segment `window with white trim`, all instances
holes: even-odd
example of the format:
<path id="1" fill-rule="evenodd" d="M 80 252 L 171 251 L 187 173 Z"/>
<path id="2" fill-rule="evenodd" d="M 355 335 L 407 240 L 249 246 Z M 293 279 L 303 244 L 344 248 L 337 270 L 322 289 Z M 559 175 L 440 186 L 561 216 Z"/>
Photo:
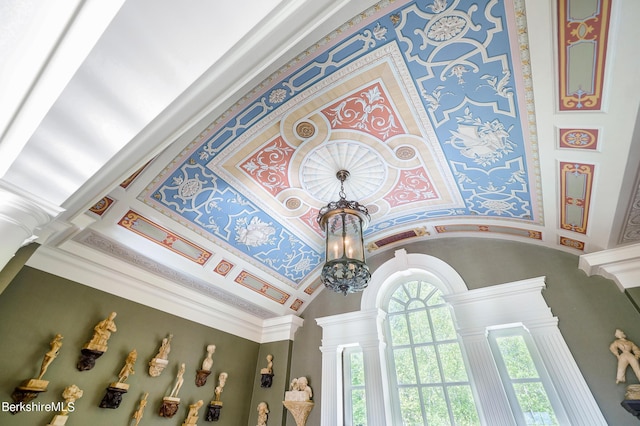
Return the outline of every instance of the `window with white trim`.
<path id="1" fill-rule="evenodd" d="M 392 400 L 394 404 L 394 424 L 411 425 L 466 425 L 471 426 L 480 424 L 466 367 L 449 306 L 443 299 L 441 291 L 430 283 L 420 280 L 414 280 L 399 284 L 386 301 L 387 315 L 386 336 L 392 383 Z"/>
<path id="2" fill-rule="evenodd" d="M 488 334 L 489 341 L 497 367 L 510 403 L 516 415 L 516 421 L 518 425 L 552 425 L 569 424 L 553 384 L 548 374 L 535 345 L 526 329 L 521 326 L 515 326 L 490 330 Z"/>
<path id="3" fill-rule="evenodd" d="M 344 426 L 367 426 L 365 379 L 363 354 L 361 348 L 357 346 L 344 348 L 343 355 L 343 373 L 344 395 L 344 409 L 345 413 Z"/>
<path id="4" fill-rule="evenodd" d="M 526 417 L 519 412 L 527 410 L 534 413 L 550 412 L 548 407 L 523 406 L 522 410 L 512 402 L 518 399 L 517 392 L 509 396 L 503 381 L 508 368 L 499 371 L 497 358 L 513 342 L 523 351 L 522 342 L 505 340 L 492 347 L 490 332 L 517 323 L 527 332 L 522 337 L 533 362 L 538 378 L 526 377 L 533 383 L 540 379 L 532 388 L 544 388 L 558 424 L 606 426 L 606 422 L 558 328 L 558 324 L 542 294 L 545 287 L 544 276 L 468 290 L 460 275 L 442 260 L 425 254 L 409 254 L 399 249 L 394 258 L 379 266 L 373 274 L 368 288 L 362 293 L 361 310 L 315 319 L 322 328 L 322 391 L 321 422 L 322 426 L 342 426 L 347 413 L 344 401 L 345 386 L 342 371 L 343 350 L 356 345 L 362 350 L 366 395 L 367 426 L 401 425 L 402 411 L 399 396 L 396 404 L 390 403 L 403 385 L 413 395 L 421 408 L 404 410 L 412 413 L 405 425 L 439 424 L 437 420 L 428 423 L 432 408 L 423 406 L 432 402 L 429 386 L 443 389 L 444 400 L 458 384 L 471 389 L 477 409 L 478 425 L 504 425 L 527 424 Z M 458 340 L 467 370 L 444 365 L 443 358 L 461 360 L 458 355 L 441 357 L 454 341 Z M 403 290 L 407 296 L 392 297 L 399 288 L 413 281 L 430 283 L 442 293 L 429 296 L 423 289 Z M 441 381 L 423 383 L 429 369 L 420 365 L 420 351 L 437 355 L 431 356 L 432 376 Z M 455 318 L 455 333 L 458 339 L 447 339 L 451 332 L 443 319 Z M 456 421 L 456 407 L 447 405 L 445 416 Z M 417 314 L 422 308 L 432 323 L 428 325 L 431 338 L 423 336 L 427 329 L 424 314 Z M 438 310 L 445 304 L 450 310 L 447 316 Z M 402 404 L 410 408 L 408 395 Z M 397 329 L 407 329 L 405 337 Z M 467 379 L 457 373 L 465 370 Z M 513 375 L 516 386 L 521 379 Z M 411 340 L 422 342 L 415 346 Z M 404 362 L 408 367 L 397 367 Z M 547 379 L 552 386 L 545 385 Z"/>

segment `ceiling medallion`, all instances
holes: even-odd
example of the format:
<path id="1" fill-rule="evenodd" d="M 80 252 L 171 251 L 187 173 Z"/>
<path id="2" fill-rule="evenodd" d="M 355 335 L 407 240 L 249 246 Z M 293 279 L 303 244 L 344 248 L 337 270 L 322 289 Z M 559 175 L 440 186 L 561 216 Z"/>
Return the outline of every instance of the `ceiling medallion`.
<path id="1" fill-rule="evenodd" d="M 300 122 L 296 127 L 296 132 L 300 138 L 305 139 L 311 138 L 315 133 L 315 128 L 312 123 L 306 122 Z"/>
<path id="2" fill-rule="evenodd" d="M 409 146 L 404 145 L 406 146 L 401 146 L 396 149 L 395 152 L 396 157 L 401 160 L 409 160 L 415 157 L 416 156 L 416 152 L 414 148 Z"/>
<path id="3" fill-rule="evenodd" d="M 291 197 L 286 200 L 285 205 L 288 209 L 293 210 L 294 210 L 298 209 L 301 205 L 301 201 L 300 199 L 295 197 Z"/>
<path id="4" fill-rule="evenodd" d="M 381 154 L 368 145 L 359 142 L 342 140 L 323 143 L 310 151 L 302 161 L 300 167 L 300 181 L 305 192 L 318 201 L 325 202 L 333 197 L 339 191 L 341 183 L 336 180 L 336 170 L 349 170 L 349 180 L 343 184 L 351 196 L 361 200 L 373 197 L 381 198 L 381 194 L 376 194 L 385 182 L 387 169 Z"/>
<path id="5" fill-rule="evenodd" d="M 344 189 L 344 182 L 350 175 L 349 171 L 342 169 L 335 174 L 340 183 L 339 200 L 331 202 L 320 210 L 317 219 L 319 225 L 325 232 L 325 241 L 326 261 L 321 273 L 321 282 L 328 288 L 336 292 L 347 294 L 364 290 L 367 286 L 371 277 L 369 269 L 365 262 L 364 251 L 363 231 L 369 223 L 370 218 L 367 208 L 356 201 L 347 201 Z"/>

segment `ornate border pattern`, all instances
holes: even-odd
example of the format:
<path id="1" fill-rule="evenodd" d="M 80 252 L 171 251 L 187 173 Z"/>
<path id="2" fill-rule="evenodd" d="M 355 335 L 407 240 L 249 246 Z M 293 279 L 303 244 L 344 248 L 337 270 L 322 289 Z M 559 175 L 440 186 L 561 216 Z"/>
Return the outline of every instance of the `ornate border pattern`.
<path id="1" fill-rule="evenodd" d="M 154 242 L 200 265 L 204 265 L 212 255 L 212 253 L 192 243 L 184 238 L 140 215 L 131 209 L 118 223 L 118 225 Z"/>
<path id="2" fill-rule="evenodd" d="M 244 270 L 235 278 L 235 282 L 264 296 L 281 304 L 284 304 L 290 298 L 290 294 L 287 293 L 255 276 Z"/>
<path id="3" fill-rule="evenodd" d="M 461 232 L 475 232 L 492 233 L 505 234 L 538 240 L 542 240 L 542 234 L 540 231 L 527 229 L 495 225 L 484 225 L 462 224 L 454 224 L 452 225 L 441 225 L 435 227 L 436 232 L 440 233 Z"/>

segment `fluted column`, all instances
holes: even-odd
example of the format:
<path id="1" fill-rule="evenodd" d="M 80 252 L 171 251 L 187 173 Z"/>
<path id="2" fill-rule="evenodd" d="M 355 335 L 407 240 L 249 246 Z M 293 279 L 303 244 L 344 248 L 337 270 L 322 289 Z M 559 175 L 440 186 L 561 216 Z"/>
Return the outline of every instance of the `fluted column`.
<path id="1" fill-rule="evenodd" d="M 574 361 L 569 349 L 557 326 L 557 317 L 536 321 L 530 321 L 524 324 L 529 330 L 550 375 L 555 378 L 554 382 L 557 393 L 565 408 L 571 424 L 580 425 L 606 425 L 607 423 L 598 406 L 587 384 Z"/>
<path id="2" fill-rule="evenodd" d="M 56 210 L 55 208 L 44 207 L 31 198 L 13 192 L 0 185 L 0 233 L 2 240 L 2 244 L 0 244 L 0 270 L 2 270 L 19 248 L 35 239 L 35 234 L 38 229 L 47 225 L 58 214 L 61 209 Z"/>
<path id="3" fill-rule="evenodd" d="M 486 337 L 484 328 L 463 330 L 460 334 L 468 361 L 473 380 L 479 400 L 478 406 L 481 410 L 480 415 L 484 420 L 483 424 L 489 424 L 497 426 L 510 426 L 516 424 L 513 414 L 509 405 L 506 393 L 498 371 L 494 367 L 495 363 Z"/>
<path id="4" fill-rule="evenodd" d="M 337 398 L 336 391 L 338 384 L 339 373 L 338 364 L 338 358 L 339 354 L 337 345 L 323 345 L 320 349 L 322 353 L 322 378 L 321 401 L 321 420 L 323 425 L 328 426 L 338 426 L 343 412 L 341 398 Z"/>
<path id="5" fill-rule="evenodd" d="M 360 342 L 363 354 L 363 360 L 365 372 L 365 381 L 366 403 L 367 417 L 368 425 L 373 426 L 385 426 L 391 424 L 390 419 L 389 404 L 385 402 L 389 400 L 386 364 L 382 362 L 381 355 L 385 347 L 384 343 L 378 340 L 374 341 L 368 341 Z"/>

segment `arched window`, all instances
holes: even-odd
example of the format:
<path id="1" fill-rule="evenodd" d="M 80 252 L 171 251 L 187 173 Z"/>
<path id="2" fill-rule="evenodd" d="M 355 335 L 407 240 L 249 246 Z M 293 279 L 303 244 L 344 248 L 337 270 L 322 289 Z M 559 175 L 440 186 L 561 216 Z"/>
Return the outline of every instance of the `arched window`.
<path id="1" fill-rule="evenodd" d="M 432 256 L 398 250 L 395 257 L 377 268 L 368 287 L 362 295 L 360 311 L 315 319 L 322 329 L 322 367 L 321 414 L 323 426 L 340 426 L 348 416 L 346 412 L 343 361 L 347 347 L 361 352 L 364 375 L 364 396 L 367 426 L 440 424 L 439 419 L 446 419 L 448 424 L 513 425 L 541 424 L 537 420 L 553 413 L 559 424 L 607 425 L 557 326 L 557 321 L 541 294 L 545 286 L 543 277 L 469 290 L 458 273 L 446 263 Z M 501 337 L 517 335 L 512 330 L 518 330 L 522 339 L 515 343 L 521 355 L 526 348 L 532 358 L 531 371 L 537 373 L 525 378 L 509 374 L 509 367 L 498 368 L 508 360 L 511 340 L 501 341 Z M 525 389 L 544 389 L 550 402 L 534 406 L 514 403 Z M 472 414 L 470 392 L 473 396 L 478 413 Z M 509 334 L 495 330 L 510 329 Z"/>
<path id="2" fill-rule="evenodd" d="M 394 424 L 411 425 L 465 425 L 472 426 L 480 423 L 465 363 L 449 306 L 442 297 L 442 292 L 428 281 L 413 280 L 401 283 L 391 292 L 384 305 L 387 313 L 385 333 L 388 346 L 387 354 L 391 373 L 392 395 L 394 403 Z"/>

